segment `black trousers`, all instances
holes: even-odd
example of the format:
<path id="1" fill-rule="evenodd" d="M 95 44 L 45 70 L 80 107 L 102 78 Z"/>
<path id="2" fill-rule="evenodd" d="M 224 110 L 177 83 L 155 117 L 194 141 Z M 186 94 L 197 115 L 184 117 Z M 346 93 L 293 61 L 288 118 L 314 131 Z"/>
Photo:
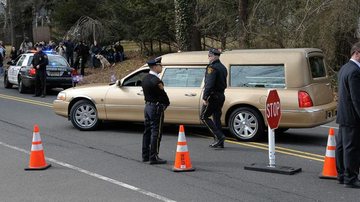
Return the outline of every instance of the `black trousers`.
<path id="1" fill-rule="evenodd" d="M 75 69 L 78 70 L 80 67 L 80 73 L 83 77 L 84 75 L 84 73 L 85 65 L 87 61 L 87 56 L 77 56 L 77 57 L 74 64 Z"/>
<path id="2" fill-rule="evenodd" d="M 38 70 L 36 71 L 35 80 L 35 95 L 46 95 L 46 72 L 43 72 Z"/>
<path id="3" fill-rule="evenodd" d="M 336 149 L 335 153 L 336 159 L 336 164 L 338 175 L 338 180 L 344 180 L 344 184 L 350 184 L 357 180 L 359 172 L 360 142 L 360 127 L 347 127 L 340 125 L 338 134 L 335 136 L 336 140 Z"/>
<path id="4" fill-rule="evenodd" d="M 164 108 L 162 105 L 158 105 L 151 103 L 145 105 L 144 115 L 145 117 L 145 123 L 144 121 L 145 128 L 143 136 L 142 153 L 142 158 L 145 159 L 156 159 L 159 152 L 160 145 L 162 134 L 162 129 L 164 118 Z"/>
<path id="5" fill-rule="evenodd" d="M 221 121 L 222 109 L 225 99 L 225 97 L 223 93 L 215 93 L 210 96 L 208 100 L 208 104 L 202 106 L 200 118 L 217 140 L 222 138 L 225 137 L 225 136 L 222 131 Z M 212 120 L 209 118 L 212 117 Z"/>
<path id="6" fill-rule="evenodd" d="M 66 53 L 66 58 L 71 67 L 73 67 L 74 63 L 74 61 L 73 54 L 71 53 Z"/>

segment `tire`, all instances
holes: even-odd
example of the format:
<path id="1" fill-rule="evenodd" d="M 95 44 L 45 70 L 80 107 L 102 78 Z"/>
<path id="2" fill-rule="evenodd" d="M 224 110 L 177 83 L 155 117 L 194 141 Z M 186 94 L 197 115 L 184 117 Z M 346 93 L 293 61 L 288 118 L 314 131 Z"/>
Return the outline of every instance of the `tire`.
<path id="1" fill-rule="evenodd" d="M 265 126 L 263 118 L 261 114 L 257 111 L 251 108 L 247 107 L 240 107 L 231 113 L 228 123 L 229 129 L 233 136 L 234 136 L 238 139 L 244 141 L 255 141 L 265 137 Z"/>
<path id="2" fill-rule="evenodd" d="M 4 87 L 8 89 L 11 88 L 12 88 L 13 85 L 9 82 L 8 77 L 5 73 L 4 76 Z"/>
<path id="3" fill-rule="evenodd" d="M 26 93 L 27 89 L 24 85 L 21 78 L 19 77 L 18 89 L 19 93 L 24 94 L 22 93 Z"/>
<path id="4" fill-rule="evenodd" d="M 72 107 L 70 111 L 70 119 L 74 127 L 80 130 L 84 131 L 88 131 L 95 130 L 98 126 L 100 122 L 97 115 L 97 110 L 94 104 L 91 102 L 87 100 L 80 100 L 75 103 Z"/>

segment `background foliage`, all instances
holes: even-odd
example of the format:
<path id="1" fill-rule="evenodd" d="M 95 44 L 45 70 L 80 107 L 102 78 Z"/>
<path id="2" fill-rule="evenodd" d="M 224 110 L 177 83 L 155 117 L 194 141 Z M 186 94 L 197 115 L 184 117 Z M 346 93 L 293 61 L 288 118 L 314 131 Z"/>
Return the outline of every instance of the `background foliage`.
<path id="1" fill-rule="evenodd" d="M 6 0 L 13 3 L 12 9 L 8 5 L 7 12 L 12 11 L 12 18 L 8 16 L 4 19 L 12 19 L 16 32 L 29 32 L 31 24 L 30 16 L 34 15 L 34 11 L 42 6 L 50 10 L 51 25 L 53 33 L 57 40 L 64 38 L 70 29 L 83 17 L 92 19 L 99 23 L 96 38 L 103 43 L 108 43 L 118 40 L 130 40 L 136 42 L 144 53 L 154 54 L 154 52 L 200 50 L 215 46 L 224 49 L 247 48 L 284 48 L 313 47 L 322 49 L 326 53 L 328 64 L 336 71 L 349 57 L 349 50 L 352 43 L 358 41 L 358 36 L 360 5 L 360 0 L 294 0 L 288 1 L 266 0 L 145 0 L 56 0 Z"/>

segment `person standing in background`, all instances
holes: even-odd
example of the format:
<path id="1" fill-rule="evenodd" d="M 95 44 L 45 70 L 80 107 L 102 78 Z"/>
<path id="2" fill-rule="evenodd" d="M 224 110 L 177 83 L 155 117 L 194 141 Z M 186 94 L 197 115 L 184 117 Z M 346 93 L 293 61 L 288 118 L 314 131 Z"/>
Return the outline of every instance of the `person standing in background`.
<path id="1" fill-rule="evenodd" d="M 66 58 L 68 62 L 71 66 L 72 68 L 74 64 L 74 49 L 75 45 L 74 44 L 70 39 L 68 36 L 64 42 L 64 45 L 66 49 Z"/>
<path id="2" fill-rule="evenodd" d="M 2 76 L 4 72 L 3 63 L 5 58 L 6 50 L 4 46 L 3 45 L 3 41 L 0 41 L 0 76 Z"/>
<path id="3" fill-rule="evenodd" d="M 11 61 L 15 61 L 15 60 L 18 56 L 18 51 L 17 51 L 15 46 L 12 46 L 9 56 Z"/>
<path id="4" fill-rule="evenodd" d="M 46 54 L 42 51 L 43 47 L 42 43 L 38 44 L 36 48 L 37 50 L 38 51 L 34 54 L 32 62 L 32 67 L 36 69 L 35 80 L 35 92 L 34 97 L 38 97 L 41 96 L 42 98 L 46 96 L 46 67 L 48 64 L 48 58 Z"/>

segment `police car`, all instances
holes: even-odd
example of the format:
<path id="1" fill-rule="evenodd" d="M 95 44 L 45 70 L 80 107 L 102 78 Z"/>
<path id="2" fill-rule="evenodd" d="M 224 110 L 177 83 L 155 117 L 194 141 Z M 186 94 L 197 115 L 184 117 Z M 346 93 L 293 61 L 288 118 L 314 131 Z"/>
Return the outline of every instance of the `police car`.
<path id="1" fill-rule="evenodd" d="M 17 85 L 19 93 L 24 93 L 30 90 L 33 90 L 35 85 L 35 76 L 36 70 L 32 66 L 31 62 L 35 53 L 31 52 L 22 54 L 15 60 L 8 63 L 10 66 L 5 70 L 4 77 L 4 88 L 12 88 L 13 85 Z M 46 68 L 46 75 L 47 73 L 46 84 L 48 89 L 53 88 L 63 88 L 65 89 L 73 86 L 72 75 L 74 69 L 70 67 L 68 63 L 64 57 L 56 54 L 55 52 L 48 51 L 44 51 L 48 57 L 49 63 Z"/>

